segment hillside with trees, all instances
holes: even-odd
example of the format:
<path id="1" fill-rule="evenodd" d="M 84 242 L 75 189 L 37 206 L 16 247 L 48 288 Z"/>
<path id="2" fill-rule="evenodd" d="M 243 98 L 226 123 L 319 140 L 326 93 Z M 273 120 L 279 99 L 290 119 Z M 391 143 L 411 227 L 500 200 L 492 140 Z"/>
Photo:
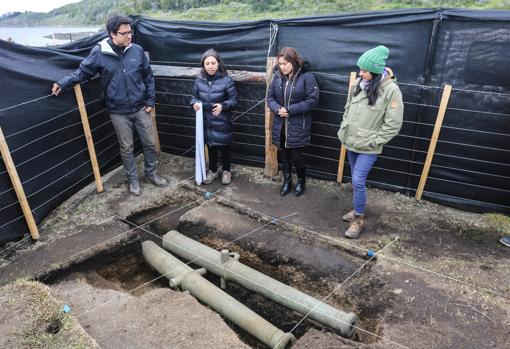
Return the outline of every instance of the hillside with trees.
<path id="1" fill-rule="evenodd" d="M 235 21 L 274 18 L 288 18 L 292 17 L 320 15 L 372 10 L 383 10 L 401 8 L 439 8 L 437 7 L 510 10 L 510 1 L 504 0 L 454 0 L 446 1 L 424 0 L 369 0 L 358 2 L 347 0 L 248 0 L 241 1 L 224 0 L 82 0 L 81 2 L 67 5 L 56 9 L 48 13 L 37 13 L 31 12 L 13 13 L 0 17 L 0 26 L 67 26 L 102 25 L 109 16 L 113 14 L 142 15 L 160 19 L 227 21 Z"/>

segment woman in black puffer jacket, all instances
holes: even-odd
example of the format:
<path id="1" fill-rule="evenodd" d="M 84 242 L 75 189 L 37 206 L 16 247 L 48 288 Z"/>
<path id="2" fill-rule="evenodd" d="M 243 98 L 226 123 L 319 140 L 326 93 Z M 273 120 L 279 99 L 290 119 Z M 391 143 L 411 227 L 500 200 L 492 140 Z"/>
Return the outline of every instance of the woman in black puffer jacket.
<path id="1" fill-rule="evenodd" d="M 311 128 L 311 111 L 317 104 L 319 100 L 319 91 L 317 83 L 313 74 L 306 71 L 305 62 L 292 47 L 283 47 L 277 56 L 279 65 L 275 69 L 275 75 L 268 91 L 267 104 L 274 113 L 272 132 L 272 141 L 279 149 L 285 178 L 279 195 L 286 196 L 292 187 L 291 160 L 295 164 L 298 179 L 294 193 L 296 197 L 302 194 L 305 188 L 305 164 L 302 152 L 310 144 Z"/>
<path id="2" fill-rule="evenodd" d="M 209 150 L 209 169 L 204 184 L 209 184 L 215 179 L 222 175 L 222 184 L 229 184 L 231 181 L 231 145 L 233 141 L 231 110 L 237 106 L 237 92 L 232 78 L 228 76 L 227 71 L 219 55 L 213 48 L 205 52 L 202 57 L 201 62 L 202 69 L 200 74 L 195 81 L 193 91 L 193 96 L 191 103 L 195 111 L 198 111 L 200 107 L 198 103 L 202 101 L 204 122 L 204 138 Z M 218 152 L 222 153 L 222 174 L 218 170 Z"/>

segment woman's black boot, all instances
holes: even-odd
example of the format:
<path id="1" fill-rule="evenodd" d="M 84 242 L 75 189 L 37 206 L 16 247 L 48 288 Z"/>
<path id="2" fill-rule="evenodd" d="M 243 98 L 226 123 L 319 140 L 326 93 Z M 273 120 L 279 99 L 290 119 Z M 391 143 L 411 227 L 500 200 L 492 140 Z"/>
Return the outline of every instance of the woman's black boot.
<path id="1" fill-rule="evenodd" d="M 296 170 L 297 174 L 297 182 L 294 193 L 294 196 L 299 196 L 304 192 L 305 188 L 305 181 L 306 183 L 305 176 L 305 168 L 300 168 Z"/>
<path id="2" fill-rule="evenodd" d="M 290 170 L 288 171 L 284 171 L 283 177 L 284 179 L 283 184 L 280 191 L 280 195 L 283 196 L 287 195 L 290 191 L 292 186 L 292 176 Z"/>

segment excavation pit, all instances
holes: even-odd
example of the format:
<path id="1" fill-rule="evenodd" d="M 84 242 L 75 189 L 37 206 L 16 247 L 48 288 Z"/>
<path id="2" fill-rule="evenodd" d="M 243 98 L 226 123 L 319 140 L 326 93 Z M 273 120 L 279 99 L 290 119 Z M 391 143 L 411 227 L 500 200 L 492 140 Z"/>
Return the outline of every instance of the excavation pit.
<path id="1" fill-rule="evenodd" d="M 118 293 L 138 297 L 158 289 L 169 289 L 168 280 L 148 266 L 141 253 L 141 241 L 149 238 L 161 246 L 161 236 L 174 228 L 189 237 L 217 250 L 224 248 L 240 254 L 240 262 L 320 300 L 327 296 L 339 284 L 358 269 L 366 260 L 308 237 L 298 230 L 289 228 L 283 222 L 267 221 L 248 216 L 235 209 L 213 201 L 208 201 L 199 205 L 189 201 L 166 205 L 134 214 L 126 219 L 138 233 L 138 238 L 114 250 L 104 252 L 68 269 L 57 272 L 42 279 L 59 292 L 72 285 L 88 284 L 87 289 L 113 290 Z M 283 331 L 291 331 L 298 340 L 311 330 L 335 333 L 335 330 L 308 318 L 302 321 L 304 314 L 300 314 L 265 297 L 229 281 L 225 292 Z M 376 332 L 379 312 L 366 311 L 362 308 L 366 301 L 365 297 L 353 298 L 348 289 L 334 292 L 325 302 L 346 312 L 362 313 L 358 325 Z M 251 348 L 266 348 L 263 344 L 227 319 L 223 318 L 226 324 L 235 331 L 243 342 Z M 208 272 L 204 277 L 219 288 L 220 278 Z M 377 279 L 369 279 L 367 290 L 380 286 Z M 373 338 L 356 336 L 357 341 L 371 342 Z M 65 291 L 63 295 L 72 295 L 73 291 Z M 172 312 L 170 308 L 156 311 Z M 370 272 L 369 263 L 364 273 Z M 191 263 L 194 270 L 200 267 Z M 156 310 L 147 307 L 149 313 Z M 186 204 L 187 209 L 178 209 Z"/>
<path id="2" fill-rule="evenodd" d="M 471 214 L 429 203 L 418 203 L 399 194 L 370 189 L 366 228 L 358 240 L 348 240 L 341 235 L 348 225 L 341 221 L 341 215 L 349 209 L 351 188 L 324 181 L 308 180 L 305 197 L 279 197 L 279 181 L 265 178 L 261 169 L 236 166 L 233 170 L 234 180 L 228 187 L 216 182 L 206 187 L 197 187 L 191 181 L 193 166 L 190 160 L 164 154 L 159 161 L 163 173 L 173 173 L 170 186 L 164 190 L 142 183 L 143 196 L 133 197 L 128 195 L 121 169 L 105 181 L 107 190 L 101 195 L 91 195 L 95 188 L 88 187 L 54 211 L 42 225 L 42 240 L 36 244 L 19 244 L 1 256 L 0 279 L 5 288 L 0 291 L 0 305 L 5 311 L 0 320 L 6 323 L 23 315 L 24 319 L 15 322 L 40 331 L 39 339 L 49 336 L 60 341 L 69 341 L 68 317 L 75 318 L 81 331 L 75 342 L 87 335 L 104 348 L 160 348 L 169 346 L 186 349 L 203 348 L 261 348 L 261 344 L 186 292 L 171 289 L 166 279 L 151 269 L 141 257 L 141 242 L 151 240 L 161 245 L 162 236 L 173 229 L 216 250 L 227 249 L 240 254 L 241 262 L 318 299 L 322 299 L 338 288 L 325 302 L 341 310 L 354 313 L 359 319 L 356 337 L 349 341 L 341 337 L 333 330 L 308 318 L 291 332 L 298 338 L 292 349 L 327 347 L 349 349 L 364 346 L 368 349 L 404 347 L 415 348 L 479 348 L 483 347 L 506 348 L 510 345 L 508 330 L 510 322 L 508 251 L 497 242 L 505 224 L 495 225 L 484 216 Z M 289 331 L 302 319 L 302 315 L 287 309 L 233 282 L 227 282 L 226 292 L 282 330 Z M 17 300 L 20 286 L 11 282 L 21 278 L 36 279 L 48 284 L 56 299 L 57 308 L 40 318 L 49 320 L 38 325 L 25 320 L 39 317 Z M 10 336 L 9 327 L 0 327 L 0 347 L 14 347 L 4 340 Z M 205 277 L 215 285 L 220 286 L 220 279 L 209 273 Z M 368 249 L 379 253 L 376 259 L 368 261 Z M 63 327 L 55 334 L 57 327 L 52 319 L 62 319 Z M 61 318 L 64 302 L 72 310 Z M 23 286 L 27 293 L 38 287 Z M 18 336 L 19 340 L 35 336 Z"/>

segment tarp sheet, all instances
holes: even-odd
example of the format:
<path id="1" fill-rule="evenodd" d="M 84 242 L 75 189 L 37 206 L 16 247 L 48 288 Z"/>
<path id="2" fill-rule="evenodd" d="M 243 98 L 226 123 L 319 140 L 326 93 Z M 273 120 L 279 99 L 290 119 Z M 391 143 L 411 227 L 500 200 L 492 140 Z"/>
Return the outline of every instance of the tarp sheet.
<path id="1" fill-rule="evenodd" d="M 135 16 L 135 41 L 147 50 L 152 64 L 198 68 L 202 53 L 211 46 L 219 51 L 229 69 L 262 72 L 266 70 L 266 58 L 285 46 L 294 46 L 309 63 L 318 80 L 321 92 L 320 102 L 313 114 L 312 145 L 306 149 L 306 158 L 312 177 L 336 179 L 340 143 L 336 136 L 346 98 L 349 73 L 357 70 L 355 63 L 361 53 L 381 43 L 391 49 L 388 64 L 395 72 L 404 97 L 405 107 L 404 123 L 401 133 L 386 146 L 369 177 L 369 185 L 415 195 L 445 83 L 453 88 L 423 198 L 471 210 L 510 212 L 510 74 L 506 68 L 510 65 L 507 47 L 510 37 L 510 11 L 486 11 L 421 9 L 413 10 L 370 12 L 283 20 L 230 23 L 153 20 Z M 0 121 L 37 222 L 64 200 L 93 179 L 73 90 L 57 98 L 48 96 L 52 82 L 72 71 L 104 34 L 56 48 L 31 48 L 0 41 L 0 72 L 1 80 Z M 156 80 L 158 130 L 163 151 L 194 157 L 195 131 L 195 113 L 189 103 L 194 79 L 158 76 Z M 240 104 L 234 114 L 233 162 L 258 166 L 264 165 L 264 111 L 265 83 L 237 82 Z M 101 167 L 119 165 L 116 139 L 104 107 L 98 81 L 93 80 L 82 85 Z M 22 236 L 27 230 L 4 165 L 0 161 L 0 243 Z M 346 163 L 344 180 L 350 181 L 348 161 Z M 271 34 L 277 34 L 270 48 Z"/>

